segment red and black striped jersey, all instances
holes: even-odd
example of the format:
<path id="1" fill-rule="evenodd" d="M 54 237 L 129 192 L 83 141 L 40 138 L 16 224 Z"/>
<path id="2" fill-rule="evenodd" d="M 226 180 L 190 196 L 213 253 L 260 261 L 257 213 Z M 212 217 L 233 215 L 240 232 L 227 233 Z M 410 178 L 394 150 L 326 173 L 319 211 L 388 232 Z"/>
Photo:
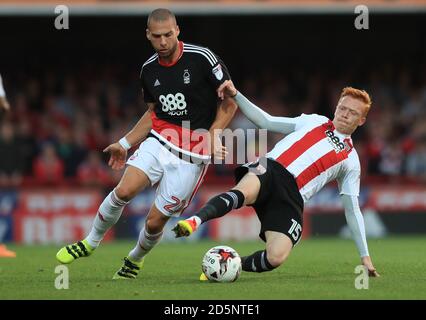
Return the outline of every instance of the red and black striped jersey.
<path id="1" fill-rule="evenodd" d="M 225 65 L 219 57 L 207 48 L 185 43 L 179 42 L 180 55 L 177 61 L 169 65 L 162 63 L 156 53 L 143 64 L 140 75 L 145 103 L 156 103 L 152 117 L 152 133 L 156 136 L 161 135 L 165 129 L 173 129 L 179 132 L 191 132 L 197 129 L 209 129 L 215 119 L 219 101 L 216 90 L 224 81 L 231 78 Z M 168 136 L 167 140 L 175 146 L 191 152 L 194 143 L 185 144 L 179 135 L 179 141 Z"/>

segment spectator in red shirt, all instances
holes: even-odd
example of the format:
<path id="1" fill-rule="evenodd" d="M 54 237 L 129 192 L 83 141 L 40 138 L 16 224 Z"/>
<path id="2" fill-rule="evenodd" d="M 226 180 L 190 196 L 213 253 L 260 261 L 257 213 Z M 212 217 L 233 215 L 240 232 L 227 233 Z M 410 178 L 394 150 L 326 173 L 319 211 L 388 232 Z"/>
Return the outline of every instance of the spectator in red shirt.
<path id="1" fill-rule="evenodd" d="M 59 158 L 53 145 L 49 143 L 45 143 L 42 147 L 40 154 L 35 158 L 33 165 L 33 170 L 34 176 L 37 182 L 38 183 L 46 185 L 57 185 L 63 182 L 64 178 L 64 166 L 63 161 Z"/>
<path id="2" fill-rule="evenodd" d="M 90 186 L 98 186 L 102 187 L 109 184 L 113 182 L 112 181 L 109 170 L 105 165 L 97 151 L 91 151 L 84 162 L 80 164 L 77 170 L 77 175 L 78 181 L 81 185 Z"/>

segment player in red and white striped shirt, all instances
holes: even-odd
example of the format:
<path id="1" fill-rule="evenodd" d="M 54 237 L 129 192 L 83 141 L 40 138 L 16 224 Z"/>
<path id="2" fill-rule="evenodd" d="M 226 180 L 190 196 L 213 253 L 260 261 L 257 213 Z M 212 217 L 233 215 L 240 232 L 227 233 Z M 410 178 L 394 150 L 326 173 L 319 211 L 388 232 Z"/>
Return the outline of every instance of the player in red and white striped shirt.
<path id="1" fill-rule="evenodd" d="M 201 224 L 211 219 L 221 217 L 233 209 L 246 205 L 253 206 L 261 223 L 260 237 L 266 242 L 266 249 L 242 258 L 242 267 L 244 271 L 259 272 L 269 271 L 279 266 L 285 261 L 294 245 L 300 241 L 303 223 L 303 204 L 329 182 L 336 180 L 345 210 L 345 216 L 360 255 L 362 264 L 367 267 L 370 276 L 379 276 L 374 267 L 368 251 L 363 217 L 358 202 L 360 183 L 360 164 L 358 156 L 351 139 L 351 134 L 366 121 L 366 117 L 371 105 L 371 100 L 367 92 L 349 87 L 343 89 L 332 121 L 326 117 L 315 114 L 309 115 L 303 114 L 297 118 L 277 117 L 271 116 L 253 104 L 236 89 L 231 81 L 226 81 L 218 90 L 220 98 L 232 96 L 246 116 L 259 127 L 286 135 L 264 158 L 237 168 L 235 173 L 238 183 L 233 189 L 210 199 L 197 215 L 179 222 L 174 229 L 177 237 L 190 235 Z"/>

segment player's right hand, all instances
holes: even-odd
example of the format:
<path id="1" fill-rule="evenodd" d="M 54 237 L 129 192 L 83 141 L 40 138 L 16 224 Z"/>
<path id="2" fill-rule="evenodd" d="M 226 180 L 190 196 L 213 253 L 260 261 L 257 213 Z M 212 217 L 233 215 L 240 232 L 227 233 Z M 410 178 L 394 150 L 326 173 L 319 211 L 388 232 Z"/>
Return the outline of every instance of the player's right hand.
<path id="1" fill-rule="evenodd" d="M 212 141 L 211 150 L 212 150 L 211 155 L 212 155 L 214 159 L 220 160 L 224 160 L 228 154 L 227 148 L 226 147 L 222 145 L 222 143 L 221 139 L 219 135 L 214 134 L 212 138 L 211 137 Z"/>
<path id="2" fill-rule="evenodd" d="M 118 142 L 117 142 L 110 145 L 102 151 L 105 152 L 109 152 L 111 155 L 108 164 L 114 170 L 120 170 L 124 168 L 127 156 L 127 150 L 122 147 Z"/>
<path id="3" fill-rule="evenodd" d="M 223 100 L 228 97 L 233 97 L 237 94 L 237 90 L 231 80 L 227 80 L 222 83 L 217 90 L 218 96 L 221 100 Z"/>

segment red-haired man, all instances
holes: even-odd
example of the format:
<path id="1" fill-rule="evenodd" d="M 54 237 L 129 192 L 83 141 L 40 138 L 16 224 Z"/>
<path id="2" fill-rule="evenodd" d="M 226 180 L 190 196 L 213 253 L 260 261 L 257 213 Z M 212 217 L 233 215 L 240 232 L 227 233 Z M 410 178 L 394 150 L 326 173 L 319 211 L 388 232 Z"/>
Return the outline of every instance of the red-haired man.
<path id="1" fill-rule="evenodd" d="M 309 115 L 303 114 L 297 118 L 277 117 L 271 116 L 253 104 L 236 89 L 231 81 L 226 81 L 220 86 L 218 93 L 220 98 L 233 97 L 244 114 L 259 127 L 286 135 L 266 156 L 253 163 L 246 164 L 236 169 L 235 174 L 238 183 L 234 188 L 211 199 L 195 216 L 179 221 L 174 230 L 177 237 L 188 236 L 194 232 L 200 224 L 223 215 L 242 206 L 253 206 L 261 223 L 260 238 L 266 242 L 266 249 L 242 258 L 242 270 L 252 272 L 261 272 L 270 271 L 279 266 L 286 260 L 292 249 L 301 239 L 303 223 L 303 204 L 329 182 L 337 180 L 347 222 L 359 252 L 362 264 L 367 268 L 370 276 L 379 276 L 374 267 L 368 251 L 363 217 L 358 202 L 360 183 L 360 161 L 351 139 L 351 134 L 366 121 L 366 117 L 371 105 L 371 99 L 365 91 L 349 87 L 343 89 L 335 110 L 334 119 L 330 121 L 327 117 L 314 114 Z"/>

